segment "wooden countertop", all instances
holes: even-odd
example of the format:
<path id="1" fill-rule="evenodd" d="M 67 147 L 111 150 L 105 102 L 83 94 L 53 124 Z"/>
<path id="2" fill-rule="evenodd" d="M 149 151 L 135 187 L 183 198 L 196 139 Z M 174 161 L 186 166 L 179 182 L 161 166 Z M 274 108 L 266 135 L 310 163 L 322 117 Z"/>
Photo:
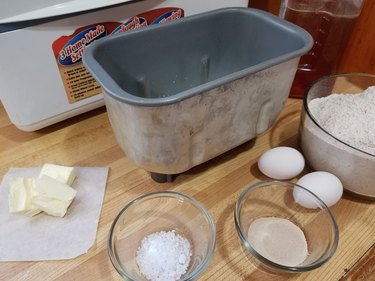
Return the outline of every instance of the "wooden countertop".
<path id="1" fill-rule="evenodd" d="M 117 145 L 109 123 L 105 109 L 101 108 L 41 130 L 37 132 L 22 132 L 12 125 L 0 104 L 0 178 L 4 175 L 10 167 L 35 167 L 47 162 L 72 166 L 106 166 L 110 167 L 104 202 L 100 218 L 96 241 L 88 253 L 72 260 L 40 262 L 0 262 L 0 280 L 14 281 L 27 280 L 120 280 L 119 276 L 112 266 L 107 255 L 106 242 L 111 223 L 122 207 L 129 201 L 142 194 L 155 191 L 168 190 L 180 191 L 195 198 L 203 204 L 213 216 L 217 229 L 217 246 L 212 260 L 199 280 L 375 280 L 375 202 L 358 199 L 345 194 L 340 202 L 332 207 L 340 232 L 339 248 L 333 258 L 323 267 L 308 273 L 292 275 L 273 275 L 264 271 L 246 256 L 234 227 L 233 212 L 235 201 L 241 191 L 250 184 L 267 178 L 258 171 L 257 162 L 260 155 L 269 148 L 282 145 L 287 146 L 298 147 L 298 134 L 301 100 L 289 99 L 281 115 L 272 128 L 255 139 L 216 158 L 192 169 L 176 178 L 174 182 L 161 184 L 153 181 L 147 172 L 134 166 Z"/>

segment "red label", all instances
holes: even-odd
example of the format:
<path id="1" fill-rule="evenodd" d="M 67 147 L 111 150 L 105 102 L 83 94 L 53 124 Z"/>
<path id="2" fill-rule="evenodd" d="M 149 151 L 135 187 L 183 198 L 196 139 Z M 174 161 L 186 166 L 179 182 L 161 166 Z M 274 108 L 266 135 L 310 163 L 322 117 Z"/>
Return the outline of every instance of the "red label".
<path id="1" fill-rule="evenodd" d="M 140 28 L 153 24 L 160 23 L 180 18 L 184 16 L 183 10 L 179 8 L 160 8 L 143 13 L 135 16 L 123 23 L 119 22 L 109 22 L 99 23 L 79 28 L 70 35 L 60 37 L 52 43 L 52 48 L 67 95 L 69 103 L 73 103 L 78 101 L 101 93 L 102 91 L 99 85 L 82 64 L 82 54 L 87 46 L 96 40 L 110 35 Z"/>

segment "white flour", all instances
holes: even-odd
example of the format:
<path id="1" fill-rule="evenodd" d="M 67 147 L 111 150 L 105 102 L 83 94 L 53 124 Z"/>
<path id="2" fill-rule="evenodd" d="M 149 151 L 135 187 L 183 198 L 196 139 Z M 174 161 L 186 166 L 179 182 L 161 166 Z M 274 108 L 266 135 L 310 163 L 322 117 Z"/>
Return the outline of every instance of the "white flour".
<path id="1" fill-rule="evenodd" d="M 345 190 L 350 191 L 358 195 L 375 198 L 375 179 L 374 175 L 375 167 L 375 148 L 374 144 L 375 138 L 375 123 L 374 119 L 375 109 L 375 87 L 371 87 L 362 93 L 354 94 L 341 94 L 341 98 L 336 95 L 314 100 L 309 103 L 312 109 L 310 110 L 315 119 L 319 122 L 325 123 L 324 127 L 326 131 L 333 130 L 331 134 L 342 141 L 352 145 L 361 149 L 362 151 L 352 149 L 343 143 L 336 140 L 325 133 L 307 116 L 304 120 L 301 130 L 301 147 L 305 157 L 310 165 L 314 170 L 330 172 L 338 177 L 342 183 Z M 369 152 L 367 154 L 361 151 Z"/>
<path id="2" fill-rule="evenodd" d="M 328 132 L 340 140 L 354 147 L 375 155 L 375 86 L 373 86 L 361 93 L 355 94 L 333 94 L 329 96 L 312 100 L 308 105 L 311 113 L 320 125 Z"/>
<path id="3" fill-rule="evenodd" d="M 191 252 L 191 247 L 188 240 L 174 231 L 160 231 L 146 236 L 141 242 L 141 244 L 137 251 L 136 260 L 140 271 L 148 280 L 155 281 L 175 281 L 180 279 L 180 278 L 186 271 L 190 262 Z"/>

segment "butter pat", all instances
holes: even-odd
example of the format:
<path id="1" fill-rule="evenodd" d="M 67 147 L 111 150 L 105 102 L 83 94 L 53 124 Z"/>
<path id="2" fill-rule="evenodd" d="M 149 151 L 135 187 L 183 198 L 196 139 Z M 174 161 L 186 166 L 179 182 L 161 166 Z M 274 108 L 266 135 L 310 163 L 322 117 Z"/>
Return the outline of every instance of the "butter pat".
<path id="1" fill-rule="evenodd" d="M 35 187 L 34 185 L 32 200 L 33 204 L 43 211 L 50 215 L 55 216 L 63 217 L 65 215 L 68 208 L 71 203 L 76 195 L 77 191 L 65 184 L 51 177 L 46 175 L 42 175 L 41 177 L 35 180 Z"/>
<path id="2" fill-rule="evenodd" d="M 33 192 L 33 188 L 35 184 L 35 180 L 32 178 L 26 178 L 23 177 L 19 178 L 10 178 L 10 188 L 8 196 L 9 206 L 9 212 L 12 213 L 25 215 L 30 216 L 34 216 L 42 211 L 36 207 L 32 202 Z"/>
<path id="3" fill-rule="evenodd" d="M 73 182 L 76 177 L 76 173 L 73 167 L 64 166 L 53 164 L 45 163 L 42 168 L 39 176 L 40 178 L 44 176 L 45 175 L 57 180 L 62 183 L 67 184 L 65 185 L 71 186 Z"/>
<path id="4" fill-rule="evenodd" d="M 10 181 L 10 187 L 8 196 L 9 204 L 9 212 L 22 215 L 33 216 L 43 211 L 50 215 L 62 217 L 66 214 L 68 208 L 78 192 L 70 187 L 77 176 L 73 167 L 62 166 L 53 164 L 45 164 L 42 168 L 38 178 L 26 178 L 22 177 L 18 178 L 12 178 Z"/>

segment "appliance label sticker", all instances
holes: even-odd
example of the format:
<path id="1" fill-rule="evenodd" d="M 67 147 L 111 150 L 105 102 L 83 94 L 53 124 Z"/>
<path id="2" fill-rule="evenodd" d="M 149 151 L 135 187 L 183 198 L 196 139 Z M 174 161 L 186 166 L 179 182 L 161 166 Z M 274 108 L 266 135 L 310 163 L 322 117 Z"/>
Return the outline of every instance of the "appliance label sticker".
<path id="1" fill-rule="evenodd" d="M 95 41 L 104 37 L 123 32 L 148 26 L 153 24 L 166 22 L 180 18 L 184 16 L 184 11 L 179 8 L 160 8 L 137 15 L 124 22 L 109 22 L 99 23 L 79 28 L 70 35 L 62 36 L 57 39 L 52 43 L 52 47 L 59 71 L 62 79 L 69 103 L 74 103 L 86 98 L 102 93 L 102 90 L 99 84 L 84 67 L 82 61 L 82 55 L 85 47 Z"/>

